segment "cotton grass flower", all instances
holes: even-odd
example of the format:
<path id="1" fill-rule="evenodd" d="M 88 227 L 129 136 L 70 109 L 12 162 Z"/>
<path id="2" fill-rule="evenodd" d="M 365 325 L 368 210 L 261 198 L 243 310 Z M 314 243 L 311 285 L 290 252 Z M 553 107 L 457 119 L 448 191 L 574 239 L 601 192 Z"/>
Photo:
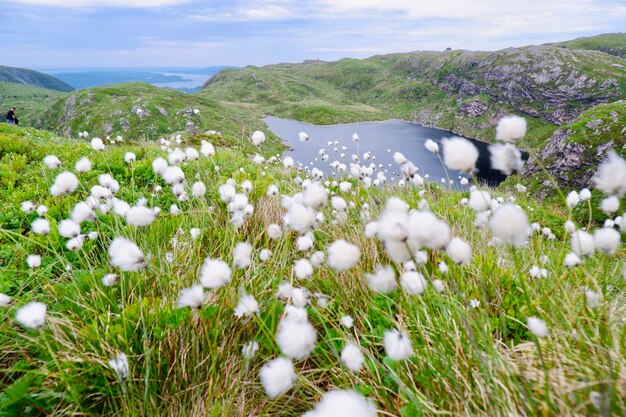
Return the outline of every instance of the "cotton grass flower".
<path id="1" fill-rule="evenodd" d="M 427 284 L 427 282 L 422 274 L 418 272 L 414 271 L 407 271 L 402 274 L 400 278 L 400 283 L 403 289 L 407 294 L 412 295 L 422 295 L 425 291 Z"/>
<path id="2" fill-rule="evenodd" d="M 300 360 L 308 357 L 314 348 L 317 340 L 317 335 L 313 326 L 308 322 L 306 310 L 302 308 L 291 306 L 287 306 L 285 310 L 286 315 L 279 323 L 276 337 L 276 341 L 283 354 L 290 358 Z"/>
<path id="3" fill-rule="evenodd" d="M 298 279 L 310 279 L 313 274 L 313 267 L 308 259 L 300 259 L 295 261 L 294 266 L 294 273 Z"/>
<path id="4" fill-rule="evenodd" d="M 567 267 L 572 267 L 580 265 L 582 261 L 579 256 L 572 252 L 567 254 L 564 259 L 564 265 Z"/>
<path id="5" fill-rule="evenodd" d="M 302 415 L 302 417 L 376 417 L 378 414 L 375 406 L 373 402 L 355 391 L 351 390 L 334 390 L 324 394 L 320 402 L 315 405 L 314 409 Z"/>
<path id="6" fill-rule="evenodd" d="M 468 202 L 468 206 L 474 210 L 478 212 L 482 212 L 488 210 L 491 206 L 492 200 L 490 195 L 487 191 L 481 190 L 475 190 L 470 192 L 470 197 Z"/>
<path id="7" fill-rule="evenodd" d="M 158 157 L 152 161 L 152 167 L 153 171 L 156 175 L 160 175 L 163 174 L 168 167 L 168 163 L 164 158 Z"/>
<path id="8" fill-rule="evenodd" d="M 95 137 L 97 138 L 93 138 L 90 142 L 90 146 L 93 147 L 91 148 L 97 151 L 102 151 L 105 149 L 105 145 L 102 139 Z"/>
<path id="9" fill-rule="evenodd" d="M 444 159 L 444 164 L 450 169 L 456 170 L 468 174 L 473 172 L 479 154 L 477 149 L 469 140 L 455 137 L 455 138 L 442 139 Z"/>
<path id="10" fill-rule="evenodd" d="M 235 246 L 233 254 L 233 268 L 240 269 L 248 267 L 251 263 L 252 245 L 246 242 L 240 242 Z"/>
<path id="11" fill-rule="evenodd" d="M 184 173 L 180 167 L 176 166 L 169 166 L 161 173 L 162 177 L 166 183 L 171 184 L 178 184 L 183 182 L 185 178 Z"/>
<path id="12" fill-rule="evenodd" d="M 75 165 L 75 168 L 76 172 L 80 173 L 84 173 L 92 170 L 92 164 L 88 157 L 83 157 L 77 161 Z"/>
<path id="13" fill-rule="evenodd" d="M 111 264 L 123 271 L 136 271 L 145 269 L 147 265 L 143 254 L 137 245 L 128 239 L 121 237 L 116 237 L 109 246 L 108 252 L 111 259 Z"/>
<path id="14" fill-rule="evenodd" d="M 44 164 L 50 168 L 50 169 L 54 169 L 58 168 L 61 164 L 61 162 L 56 156 L 52 155 L 47 155 L 43 160 Z"/>
<path id="15" fill-rule="evenodd" d="M 506 243 L 515 246 L 520 246 L 524 245 L 527 238 L 530 234 L 530 227 L 527 215 L 519 206 L 511 204 L 503 204 L 497 208 L 494 212 L 490 222 L 491 230 L 494 236 Z"/>
<path id="16" fill-rule="evenodd" d="M 353 327 L 353 325 L 354 321 L 352 317 L 348 315 L 344 315 L 346 316 L 342 316 L 340 320 L 342 324 L 343 325 L 347 328 L 349 329 Z"/>
<path id="17" fill-rule="evenodd" d="M 147 207 L 139 206 L 134 206 L 129 209 L 126 213 L 126 220 L 128 224 L 133 226 L 140 227 L 147 226 L 153 223 L 156 217 L 155 211 Z"/>
<path id="18" fill-rule="evenodd" d="M 15 318 L 18 323 L 24 327 L 29 328 L 38 329 L 42 327 L 45 323 L 46 318 L 47 308 L 46 304 L 39 302 L 30 302 L 19 309 L 16 314 Z"/>
<path id="19" fill-rule="evenodd" d="M 29 268 L 33 269 L 39 267 L 41 264 L 41 256 L 32 254 L 27 257 L 27 260 L 26 260 L 29 267 Z"/>
<path id="20" fill-rule="evenodd" d="M 73 193 L 77 188 L 79 184 L 78 178 L 72 173 L 68 171 L 66 171 L 57 175 L 53 184 L 50 189 L 51 195 L 56 196 L 64 195 Z"/>
<path id="21" fill-rule="evenodd" d="M 259 146 L 263 143 L 265 142 L 266 138 L 265 134 L 262 132 L 257 130 L 253 132 L 250 138 L 250 139 L 254 145 Z"/>
<path id="22" fill-rule="evenodd" d="M 365 277 L 369 287 L 373 291 L 379 293 L 387 293 L 392 291 L 396 289 L 397 283 L 394 269 L 390 266 L 384 266 L 378 265 L 374 274 L 366 274 Z"/>
<path id="23" fill-rule="evenodd" d="M 115 274 L 112 273 L 104 275 L 101 281 L 104 286 L 111 286 L 116 284 L 118 280 L 118 276 Z"/>
<path id="24" fill-rule="evenodd" d="M 594 252 L 595 248 L 594 240 L 593 236 L 586 232 L 581 230 L 579 230 L 571 234 L 571 244 L 573 252 L 577 255 L 582 257 L 591 255 Z"/>
<path id="25" fill-rule="evenodd" d="M 11 302 L 11 297 L 3 293 L 0 293 L 0 307 L 7 307 Z"/>
<path id="26" fill-rule="evenodd" d="M 406 359 L 413 355 L 412 343 L 408 336 L 404 331 L 400 331 L 396 329 L 385 331 L 383 339 L 385 352 L 392 360 L 398 361 Z"/>
<path id="27" fill-rule="evenodd" d="M 598 168 L 598 170 L 592 180 L 598 189 L 609 195 L 615 195 L 620 197 L 626 194 L 626 161 L 614 152 L 610 151 L 607 158 Z"/>
<path id="28" fill-rule="evenodd" d="M 506 142 L 514 142 L 521 139 L 525 136 L 527 127 L 526 119 L 515 115 L 509 115 L 511 116 L 506 116 L 500 119 L 496 127 L 496 139 Z"/>
<path id="29" fill-rule="evenodd" d="M 360 249 L 356 245 L 349 243 L 341 239 L 332 243 L 328 248 L 328 257 L 327 264 L 337 272 L 341 272 L 353 267 L 358 263 L 360 256 Z"/>
<path id="30" fill-rule="evenodd" d="M 432 153 L 434 154 L 438 154 L 439 152 L 439 147 L 437 143 L 431 139 L 427 139 L 424 144 L 426 149 Z"/>
<path id="31" fill-rule="evenodd" d="M 616 196 L 615 195 L 606 198 L 601 201 L 600 207 L 602 211 L 608 215 L 611 215 L 618 211 L 620 206 L 620 199 Z"/>
<path id="32" fill-rule="evenodd" d="M 181 308 L 185 307 L 200 308 L 204 301 L 204 290 L 202 285 L 197 284 L 188 288 L 182 289 L 179 294 L 178 303 L 178 307 Z"/>
<path id="33" fill-rule="evenodd" d="M 201 269 L 200 276 L 200 283 L 206 288 L 217 289 L 229 283 L 231 279 L 232 270 L 226 262 L 218 259 L 206 259 Z"/>
<path id="34" fill-rule="evenodd" d="M 357 345 L 352 343 L 348 343 L 343 349 L 341 353 L 341 362 L 349 369 L 354 372 L 359 372 L 363 365 L 364 361 L 364 357 L 360 347 Z"/>
<path id="35" fill-rule="evenodd" d="M 80 225 L 76 222 L 70 219 L 66 219 L 59 222 L 58 227 L 58 231 L 61 236 L 67 238 L 72 238 L 77 237 L 80 233 Z"/>
<path id="36" fill-rule="evenodd" d="M 44 235 L 48 235 L 50 231 L 50 225 L 48 221 L 48 220 L 42 218 L 38 218 L 31 223 L 31 229 L 35 234 Z"/>
<path id="37" fill-rule="evenodd" d="M 593 239 L 593 246 L 601 252 L 608 255 L 614 255 L 618 248 L 621 243 L 620 233 L 614 229 L 605 227 L 598 229 L 594 232 Z"/>
<path id="38" fill-rule="evenodd" d="M 566 199 L 566 203 L 569 208 L 572 208 L 576 206 L 580 201 L 580 199 L 579 195 L 577 191 L 572 191 L 567 195 Z"/>
<path id="39" fill-rule="evenodd" d="M 259 305 L 257 301 L 254 296 L 242 293 L 236 306 L 234 312 L 235 317 L 239 318 L 251 316 L 259 313 Z"/>
<path id="40" fill-rule="evenodd" d="M 466 264 L 470 262 L 471 256 L 471 248 L 469 244 L 461 239 L 455 237 L 447 244 L 446 251 L 449 257 L 457 264 Z"/>
<path id="41" fill-rule="evenodd" d="M 132 163 L 136 161 L 136 154 L 132 152 L 126 152 L 124 155 L 124 161 L 127 163 Z"/>
<path id="42" fill-rule="evenodd" d="M 295 372 L 292 361 L 288 359 L 280 357 L 268 362 L 261 368 L 259 372 L 261 383 L 267 395 L 272 399 L 277 397 L 286 392 L 290 389 L 297 378 Z"/>
<path id="43" fill-rule="evenodd" d="M 109 366 L 115 373 L 119 379 L 124 380 L 128 378 L 129 374 L 129 362 L 127 357 L 125 353 L 120 353 L 109 361 Z"/>
<path id="44" fill-rule="evenodd" d="M 527 326 L 530 332 L 534 334 L 537 338 L 544 338 L 548 336 L 548 328 L 545 322 L 539 318 L 531 317 L 527 317 Z"/>
<path id="45" fill-rule="evenodd" d="M 293 203 L 289 208 L 283 219 L 286 225 L 293 230 L 299 233 L 305 233 L 313 228 L 316 222 L 316 215 L 313 209 L 297 203 Z"/>
<path id="46" fill-rule="evenodd" d="M 490 158 L 491 166 L 492 168 L 501 172 L 505 175 L 509 175 L 522 169 L 524 163 L 523 162 L 521 152 L 513 144 L 495 144 L 489 146 Z"/>

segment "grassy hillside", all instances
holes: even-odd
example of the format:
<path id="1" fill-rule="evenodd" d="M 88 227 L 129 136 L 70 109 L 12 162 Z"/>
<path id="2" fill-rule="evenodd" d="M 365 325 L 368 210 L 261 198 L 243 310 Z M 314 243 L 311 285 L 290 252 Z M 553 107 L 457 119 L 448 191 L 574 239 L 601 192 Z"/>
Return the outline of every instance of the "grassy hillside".
<path id="1" fill-rule="evenodd" d="M 247 137 L 253 130 L 263 127 L 260 115 L 248 106 L 218 102 L 209 98 L 156 87 L 145 83 L 125 83 L 88 89 L 78 90 L 58 100 L 38 116 L 35 122 L 36 127 L 50 130 L 66 136 L 77 136 L 79 132 L 87 130 L 93 136 L 115 136 L 120 135 L 126 138 L 153 138 L 181 131 L 203 131 L 220 129 L 223 134 L 233 138 Z"/>
<path id="2" fill-rule="evenodd" d="M 7 307 L 0 307 L 0 416 L 84 415 L 125 416 L 298 416 L 314 407 L 329 390 L 354 390 L 371 401 L 379 416 L 404 417 L 447 415 L 605 416 L 626 414 L 626 325 L 626 286 L 623 244 L 611 255 L 595 251 L 575 267 L 564 267 L 564 257 L 573 249 L 563 223 L 571 216 L 568 208 L 534 199 L 513 189 L 487 190 L 494 198 L 514 198 L 533 223 L 551 230 L 535 232 L 518 248 L 493 239 L 499 228 L 475 228 L 476 213 L 460 200 L 468 196 L 428 184 L 421 190 L 411 187 L 363 188 L 354 179 L 348 193 L 329 181 L 330 192 L 345 199 L 346 213 L 336 201 L 317 209 L 326 219 L 311 232 L 312 248 L 296 241 L 301 235 L 284 226 L 280 236 L 269 237 L 268 226 L 282 222 L 281 195 L 267 195 L 270 184 L 289 197 L 304 190 L 293 178 L 304 174 L 284 168 L 280 162 L 257 165 L 250 160 L 257 148 L 217 137 L 185 135 L 180 147 L 198 146 L 198 140 L 210 140 L 218 147 L 215 156 L 183 163 L 188 201 L 178 201 L 166 183 L 151 170 L 152 159 L 168 154 L 148 140 L 111 145 L 102 152 L 93 151 L 85 141 L 62 138 L 50 133 L 0 124 L 0 290 L 12 298 Z M 389 197 L 402 198 L 412 209 L 428 210 L 450 226 L 451 234 L 469 243 L 472 254 L 458 265 L 450 257 L 456 251 L 422 248 L 413 266 L 393 262 L 379 239 L 365 237 L 365 223 L 378 220 Z M 110 173 L 121 185 L 115 197 L 132 205 L 144 197 L 147 207 L 162 209 L 152 224 L 138 228 L 103 206 L 112 202 L 102 198 L 94 220 L 81 222 L 81 233 L 98 232 L 78 250 L 69 250 L 56 228 L 90 192 L 103 173 Z M 285 392 L 270 399 L 259 377 L 265 364 L 286 353 L 281 334 L 287 310 L 299 303 L 306 306 L 306 331 L 293 327 L 290 343 L 297 345 L 314 331 L 317 343 L 310 353 L 292 361 L 295 374 L 279 377 Z M 180 291 L 199 282 L 203 263 L 209 258 L 221 260 L 234 267 L 229 282 L 198 297 L 198 308 L 179 307 Z M 220 199 L 219 186 L 233 180 L 240 194 L 245 180 L 252 182 L 248 196 L 253 212 L 239 229 L 230 224 L 229 205 Z M 145 254 L 146 270 L 124 272 L 107 252 L 116 237 L 127 237 Z M 92 160 L 93 170 L 77 174 L 81 185 L 70 195 L 54 197 L 47 192 L 61 170 L 75 171 L 74 165 L 82 156 Z M 14 318 L 21 307 L 35 301 L 47 304 L 47 318 L 39 329 L 22 327 Z M 394 284 L 405 273 L 405 283 L 384 294 L 370 290 L 367 278 L 380 264 L 390 267 Z M 39 215 L 20 210 L 21 202 L 48 206 L 49 236 L 34 234 L 31 224 Z M 293 262 L 311 257 L 314 251 L 324 251 L 326 260 L 314 268 L 310 279 L 298 279 Z M 337 266 L 352 256 L 330 248 L 340 238 L 359 246 L 359 261 L 343 270 Z M 403 331 L 402 343 L 410 343 L 406 359 L 391 349 L 384 335 L 393 328 Z M 349 342 L 363 353 L 363 363 L 352 372 L 342 361 L 342 352 Z M 244 241 L 253 247 L 249 266 L 245 252 L 234 259 L 235 246 Z M 305 289 L 300 296 L 281 287 L 286 300 L 275 297 L 283 282 Z M 63 165 L 51 170 L 41 160 L 47 155 L 56 155 Z M 203 180 L 207 193 L 192 198 L 191 183 Z M 574 222 L 592 233 L 601 223 L 587 224 L 585 213 Z M 110 361 L 124 352 L 129 366 L 114 369 Z M 526 323 L 529 316 L 545 321 L 547 333 Z M 244 358 L 243 345 L 258 342 L 258 351 Z M 119 278 L 114 285 L 103 286 L 102 277 L 113 272 Z M 28 255 L 40 255 L 42 264 L 28 268 Z M 136 162 L 124 163 L 125 152 L 135 153 Z M 180 213 L 170 213 L 170 205 L 177 204 Z M 530 277 L 535 268 L 540 278 Z"/>
<path id="3" fill-rule="evenodd" d="M 68 92 L 73 90 L 73 87 L 54 77 L 43 73 L 28 69 L 3 66 L 0 65 L 0 81 L 32 85 L 48 89 L 64 92 Z"/>
<path id="4" fill-rule="evenodd" d="M 64 93 L 54 90 L 46 89 L 30 85 L 5 82 L 0 82 L 0 111 L 4 114 L 10 108 L 14 106 L 17 107 L 18 115 L 20 119 L 20 123 L 25 126 L 32 125 L 34 117 L 39 114 L 49 105 L 64 95 Z"/>
<path id="5" fill-rule="evenodd" d="M 617 56 L 622 58 L 626 58 L 626 33 L 613 33 L 580 38 L 572 40 L 553 44 L 551 45 L 571 49 L 575 49 L 594 50 Z"/>
<path id="6" fill-rule="evenodd" d="M 481 139 L 491 139 L 496 121 L 505 113 L 527 114 L 532 129 L 525 145 L 528 149 L 539 147 L 550 137 L 557 125 L 566 123 L 594 104 L 613 101 L 626 97 L 626 72 L 621 59 L 592 51 L 571 51 L 560 48 L 543 46 L 513 49 L 491 52 L 450 51 L 442 52 L 419 52 L 371 57 L 363 60 L 345 59 L 334 62 L 309 61 L 301 64 L 284 64 L 221 71 L 209 80 L 199 94 L 220 101 L 239 101 L 253 104 L 274 115 L 317 123 L 330 123 L 360 120 L 377 120 L 393 117 L 450 130 Z"/>

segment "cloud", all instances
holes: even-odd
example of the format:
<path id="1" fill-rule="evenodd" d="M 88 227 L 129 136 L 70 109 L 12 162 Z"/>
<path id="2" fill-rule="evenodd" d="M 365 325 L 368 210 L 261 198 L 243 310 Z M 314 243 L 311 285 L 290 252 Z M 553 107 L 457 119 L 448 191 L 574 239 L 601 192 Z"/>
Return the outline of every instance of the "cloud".
<path id="1" fill-rule="evenodd" d="M 109 7 L 122 8 L 154 8 L 181 5 L 191 0 L 7 0 L 10 2 L 18 4 L 44 6 L 60 8 L 105 8 Z"/>

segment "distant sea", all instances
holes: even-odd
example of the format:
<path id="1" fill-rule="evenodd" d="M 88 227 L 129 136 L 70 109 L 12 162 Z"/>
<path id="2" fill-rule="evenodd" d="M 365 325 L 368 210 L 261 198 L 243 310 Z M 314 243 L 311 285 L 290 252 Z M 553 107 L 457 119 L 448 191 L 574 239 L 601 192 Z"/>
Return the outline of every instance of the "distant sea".
<path id="1" fill-rule="evenodd" d="M 190 93 L 198 91 L 205 82 L 213 75 L 223 69 L 235 67 L 223 66 L 214 66 L 203 68 L 43 68 L 38 70 L 55 77 L 78 89 L 96 87 L 109 84 L 114 84 L 126 82 L 145 82 L 163 88 L 171 88 Z"/>

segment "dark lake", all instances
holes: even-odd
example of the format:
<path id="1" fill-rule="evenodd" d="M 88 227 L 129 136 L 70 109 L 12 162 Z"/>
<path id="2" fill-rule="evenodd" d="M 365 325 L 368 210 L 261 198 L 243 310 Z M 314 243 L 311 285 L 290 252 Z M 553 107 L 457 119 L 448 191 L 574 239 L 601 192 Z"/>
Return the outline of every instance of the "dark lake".
<path id="1" fill-rule="evenodd" d="M 303 122 L 269 116 L 263 119 L 271 131 L 283 140 L 291 149 L 284 154 L 290 156 L 298 163 L 309 170 L 316 167 L 329 176 L 335 172 L 329 165 L 336 160 L 349 166 L 352 161 L 351 155 L 357 153 L 357 146 L 352 139 L 353 133 L 357 133 L 360 139 L 358 149 L 361 161 L 367 164 L 374 162 L 378 167 L 373 176 L 375 179 L 377 171 L 383 171 L 388 181 L 399 179 L 399 166 L 393 162 L 393 154 L 397 151 L 402 153 L 419 168 L 419 174 L 423 177 L 427 174 L 430 181 L 440 182 L 446 175 L 439 158 L 424 148 L 424 144 L 427 139 L 433 139 L 442 148 L 440 141 L 445 137 L 459 136 L 444 130 L 424 127 L 401 120 L 390 120 L 378 122 L 365 122 L 331 125 L 314 125 Z M 496 185 L 507 178 L 497 171 L 490 169 L 488 143 L 469 139 L 478 148 L 480 156 L 478 161 L 476 174 L 479 179 L 492 185 Z M 464 188 L 459 185 L 459 177 L 463 175 L 455 171 L 449 171 L 450 178 L 454 183 L 454 188 Z M 377 158 L 373 161 L 364 161 L 362 155 L 368 151 Z M 301 142 L 298 135 L 301 131 L 307 133 L 310 138 L 307 142 Z M 327 161 L 322 161 L 319 151 L 322 147 L 329 156 Z M 330 140 L 333 144 L 329 145 Z"/>

